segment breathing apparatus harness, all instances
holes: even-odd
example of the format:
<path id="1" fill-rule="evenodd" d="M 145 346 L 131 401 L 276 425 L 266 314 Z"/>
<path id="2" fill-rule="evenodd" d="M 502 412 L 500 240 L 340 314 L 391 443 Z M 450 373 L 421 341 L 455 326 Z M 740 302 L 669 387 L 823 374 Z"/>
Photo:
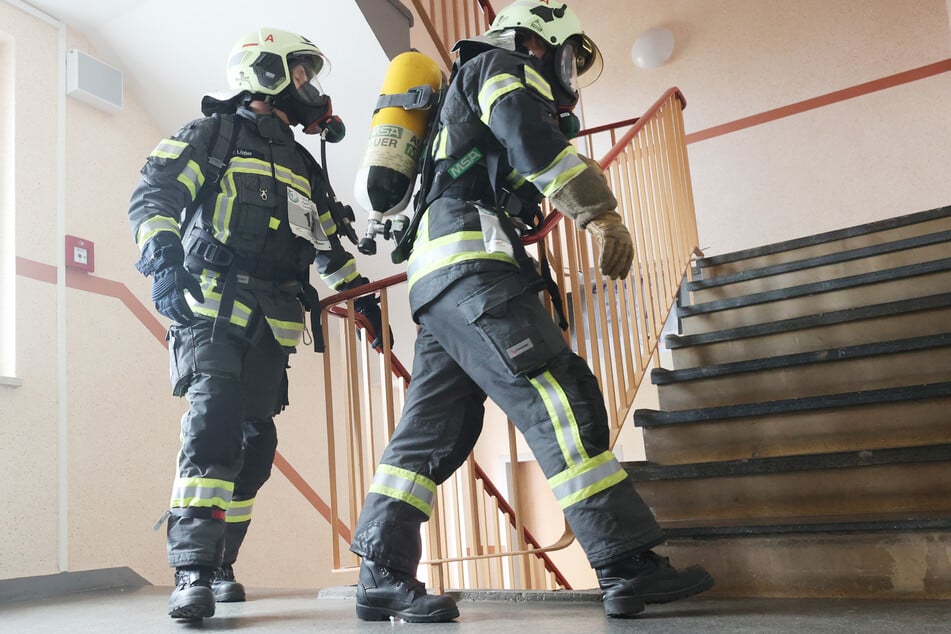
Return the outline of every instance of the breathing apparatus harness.
<path id="1" fill-rule="evenodd" d="M 548 291 L 562 330 L 567 330 L 569 324 L 565 316 L 559 290 L 551 272 L 545 248 L 539 249 L 540 261 L 538 268 L 526 252 L 520 238 L 536 232 L 544 218 L 537 202 L 528 203 L 507 187 L 498 185 L 497 181 L 503 148 L 497 143 L 485 149 L 475 145 L 445 169 L 436 169 L 433 147 L 439 128 L 438 120 L 449 86 L 457 74 L 460 65 L 467 59 L 461 56 L 454 64 L 448 82 L 436 93 L 432 95 L 427 106 L 415 107 L 430 107 L 426 135 L 419 167 L 420 186 L 413 200 L 413 216 L 403 232 L 396 236 L 397 243 L 391 255 L 393 263 L 398 264 L 409 258 L 423 213 L 437 199 L 456 188 L 464 198 L 467 187 L 462 178 L 472 168 L 480 164 L 485 169 L 493 200 L 483 200 L 495 214 L 507 216 L 519 225 L 519 233 L 509 236 L 516 250 L 519 267 L 530 289 L 538 291 L 544 289 Z M 401 97 L 407 103 L 422 103 L 421 96 L 431 87 L 423 86 L 402 95 L 385 96 L 396 106 Z M 502 223 L 502 227 L 513 228 L 510 223 Z M 485 49 L 480 46 L 478 52 Z"/>
<path id="2" fill-rule="evenodd" d="M 208 95 L 202 100 L 202 112 L 213 119 L 213 130 L 205 171 L 206 179 L 192 201 L 182 212 L 181 231 L 186 249 L 185 266 L 190 272 L 199 274 L 206 269 L 221 274 L 223 278 L 219 310 L 212 331 L 212 341 L 220 324 L 227 324 L 230 320 L 239 283 L 251 283 L 238 272 L 251 270 L 254 266 L 217 239 L 205 227 L 198 212 L 214 195 L 231 158 L 244 118 L 236 113 L 238 97 L 247 98 L 247 93 L 226 100 L 220 100 Z M 294 141 L 309 170 L 316 178 L 312 186 L 312 198 L 320 215 L 329 211 L 340 233 L 356 244 L 357 238 L 352 225 L 355 217 L 351 206 L 343 204 L 337 199 L 325 171 L 304 146 Z M 320 322 L 320 309 L 318 292 L 309 282 L 309 265 L 303 269 L 299 298 L 306 311 L 310 312 L 315 351 L 322 353 L 325 349 Z M 321 138 L 322 163 L 326 165 L 325 139 Z"/>

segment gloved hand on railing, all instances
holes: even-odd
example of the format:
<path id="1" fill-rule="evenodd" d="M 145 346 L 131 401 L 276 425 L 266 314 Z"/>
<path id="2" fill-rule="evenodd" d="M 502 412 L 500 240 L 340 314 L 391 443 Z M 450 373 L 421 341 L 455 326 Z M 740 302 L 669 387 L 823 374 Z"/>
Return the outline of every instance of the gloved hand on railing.
<path id="1" fill-rule="evenodd" d="M 153 279 L 151 298 L 158 312 L 181 325 L 189 325 L 195 318 L 184 296 L 186 289 L 198 302 L 203 302 L 204 298 L 199 281 L 183 267 L 184 251 L 181 243 L 175 235 L 169 232 L 160 232 L 146 244 L 136 268 L 145 275 L 152 275 Z"/>
<path id="2" fill-rule="evenodd" d="M 367 318 L 370 322 L 376 335 L 370 346 L 381 352 L 383 346 L 382 331 L 383 333 L 382 316 L 379 305 L 379 298 L 372 295 L 357 298 L 354 302 L 354 310 Z M 392 329 L 389 329 L 389 337 L 391 349 L 394 343 Z"/>
<path id="3" fill-rule="evenodd" d="M 634 251 L 632 240 L 628 229 L 624 226 L 618 213 L 614 212 L 607 212 L 590 220 L 584 228 L 594 236 L 600 247 L 599 267 L 602 274 L 614 279 L 623 279 L 627 277 L 633 261 Z"/>

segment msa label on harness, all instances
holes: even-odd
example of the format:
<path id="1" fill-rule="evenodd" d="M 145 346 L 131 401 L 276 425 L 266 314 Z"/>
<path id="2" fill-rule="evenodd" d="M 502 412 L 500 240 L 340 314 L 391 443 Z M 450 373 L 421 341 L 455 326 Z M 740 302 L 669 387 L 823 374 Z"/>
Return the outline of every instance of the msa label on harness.
<path id="1" fill-rule="evenodd" d="M 452 178 L 456 179 L 481 160 L 484 155 L 477 147 L 473 147 L 470 151 L 450 166 L 447 171 Z"/>
<path id="2" fill-rule="evenodd" d="M 288 187 L 287 192 L 287 204 L 289 225 L 292 233 L 313 243 L 318 250 L 327 251 L 331 249 L 331 244 L 321 224 L 318 211 L 314 202 L 307 197 Z"/>

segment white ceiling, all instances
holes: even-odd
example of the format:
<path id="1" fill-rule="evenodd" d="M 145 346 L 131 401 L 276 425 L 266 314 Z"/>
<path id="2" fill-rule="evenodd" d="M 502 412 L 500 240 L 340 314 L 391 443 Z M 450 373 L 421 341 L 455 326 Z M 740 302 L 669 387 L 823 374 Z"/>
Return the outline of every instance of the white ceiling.
<path id="1" fill-rule="evenodd" d="M 339 144 L 327 144 L 327 167 L 340 200 L 353 202 L 353 182 L 364 151 L 372 111 L 389 61 L 354 0 L 129 0 L 27 0 L 28 3 L 82 33 L 95 50 L 87 52 L 122 71 L 126 100 L 133 96 L 151 114 L 164 136 L 174 133 L 183 123 L 201 116 L 200 103 L 203 94 L 226 88 L 225 65 L 231 46 L 241 37 L 262 27 L 272 27 L 300 33 L 317 44 L 331 61 L 331 72 L 320 80 L 333 101 L 334 110 L 347 124 L 347 137 Z M 390 249 L 380 242 L 379 256 L 361 259 L 360 269 L 373 278 L 400 272 L 388 259 Z M 298 131 L 298 138 L 319 158 L 320 142 Z M 359 209 L 355 209 L 359 236 L 365 226 Z"/>

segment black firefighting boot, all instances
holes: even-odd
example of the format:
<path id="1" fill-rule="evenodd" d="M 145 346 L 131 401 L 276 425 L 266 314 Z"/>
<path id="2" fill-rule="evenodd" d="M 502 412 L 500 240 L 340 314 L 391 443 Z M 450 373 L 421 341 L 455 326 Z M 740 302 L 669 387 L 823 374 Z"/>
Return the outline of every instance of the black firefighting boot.
<path id="1" fill-rule="evenodd" d="M 211 583 L 213 572 L 210 568 L 196 567 L 189 568 L 177 568 L 175 574 L 175 580 L 176 586 L 169 599 L 168 606 L 170 617 L 178 619 L 200 620 L 205 617 L 212 617 L 215 612 L 215 595 L 211 588 Z"/>
<path id="2" fill-rule="evenodd" d="M 232 565 L 225 565 L 214 572 L 211 583 L 211 587 L 214 593 L 217 602 L 244 602 L 246 599 L 245 587 L 235 579 Z"/>
<path id="3" fill-rule="evenodd" d="M 430 622 L 448 622 L 458 617 L 459 613 L 454 600 L 448 595 L 427 595 L 424 584 L 411 575 L 386 568 L 364 558 L 360 569 L 356 597 L 356 614 L 360 619 L 368 621 L 382 621 L 392 617 L 415 623 Z"/>
<path id="4" fill-rule="evenodd" d="M 702 566 L 692 566 L 680 571 L 670 565 L 668 558 L 660 556 L 652 551 L 646 551 L 610 564 L 596 570 L 607 616 L 618 618 L 630 617 L 642 611 L 645 604 L 665 603 L 695 595 L 712 587 L 715 581 Z"/>

